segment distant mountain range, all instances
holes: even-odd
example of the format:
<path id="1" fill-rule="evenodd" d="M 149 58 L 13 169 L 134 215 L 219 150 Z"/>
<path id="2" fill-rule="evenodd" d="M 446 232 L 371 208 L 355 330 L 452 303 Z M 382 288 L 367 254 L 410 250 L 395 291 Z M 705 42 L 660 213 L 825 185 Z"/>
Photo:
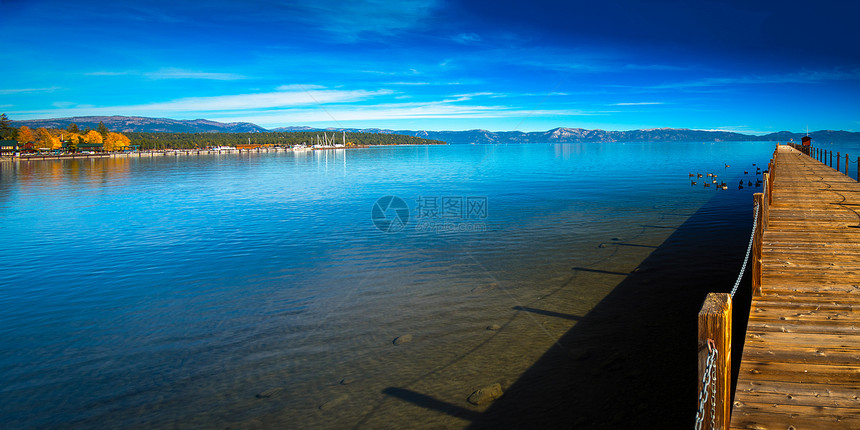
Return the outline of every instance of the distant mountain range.
<path id="1" fill-rule="evenodd" d="M 731 141 L 799 141 L 807 134 L 784 131 L 759 136 L 732 132 L 665 128 L 623 131 L 589 130 L 578 128 L 557 128 L 543 132 L 526 132 L 516 131 L 494 132 L 483 130 L 451 131 L 427 131 L 376 129 L 292 127 L 282 127 L 269 130 L 251 123 L 223 123 L 201 119 L 191 120 L 177 120 L 162 118 L 111 116 L 91 116 L 53 119 L 12 121 L 14 127 L 27 126 L 34 129 L 39 127 L 54 128 L 66 128 L 72 121 L 82 129 L 88 127 L 94 130 L 101 121 L 112 131 L 123 132 L 226 133 L 286 132 L 295 131 L 337 131 L 409 135 L 424 138 L 444 141 L 451 144 L 522 143 L 571 142 L 625 142 L 706 141 L 710 142 Z M 860 133 L 854 132 L 823 130 L 808 133 L 814 142 L 838 142 L 847 141 L 860 142 Z"/>
<path id="2" fill-rule="evenodd" d="M 64 129 L 71 123 L 75 123 L 80 129 L 88 128 L 96 129 L 99 122 L 103 122 L 112 132 L 160 132 L 193 133 L 219 132 L 238 133 L 267 132 L 267 129 L 251 123 L 222 123 L 203 119 L 189 120 L 178 120 L 163 118 L 133 117 L 121 116 L 86 116 L 82 117 L 16 121 L 11 122 L 13 127 L 27 126 L 33 129 L 41 127 L 49 128 Z"/>

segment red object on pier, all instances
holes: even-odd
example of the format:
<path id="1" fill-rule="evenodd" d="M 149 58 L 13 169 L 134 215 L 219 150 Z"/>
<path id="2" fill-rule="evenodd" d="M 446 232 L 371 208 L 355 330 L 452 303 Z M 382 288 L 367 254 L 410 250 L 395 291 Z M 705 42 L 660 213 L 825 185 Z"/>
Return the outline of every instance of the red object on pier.
<path id="1" fill-rule="evenodd" d="M 802 138 L 802 146 L 810 146 L 811 144 L 811 138 L 808 136 L 806 136 Z"/>

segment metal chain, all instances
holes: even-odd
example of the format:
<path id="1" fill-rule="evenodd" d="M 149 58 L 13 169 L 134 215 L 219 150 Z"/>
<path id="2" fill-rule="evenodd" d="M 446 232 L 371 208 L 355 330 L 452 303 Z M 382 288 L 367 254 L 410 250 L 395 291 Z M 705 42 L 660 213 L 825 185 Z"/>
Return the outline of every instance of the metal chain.
<path id="1" fill-rule="evenodd" d="M 730 294 L 733 299 L 735 295 L 747 266 L 757 227 L 758 217 L 760 204 L 755 205 L 754 221 L 745 257 L 739 274 L 735 282 Z"/>
<path id="2" fill-rule="evenodd" d="M 716 360 L 718 353 L 717 349 L 709 344 L 709 354 L 706 363 L 707 370 L 704 373 L 702 381 L 702 390 L 699 394 L 699 402 L 695 426 L 695 430 L 701 430 L 704 420 L 705 406 L 709 393 L 710 387 L 711 421 L 711 429 L 715 429 L 716 402 L 716 384 L 712 383 L 714 380 L 714 376 L 716 365 Z"/>
<path id="3" fill-rule="evenodd" d="M 716 385 L 718 385 L 714 382 L 715 376 L 716 361 L 717 351 L 715 347 L 713 350 L 715 359 L 712 365 L 709 370 L 709 373 L 711 373 L 711 378 L 712 382 L 711 387 L 711 398 L 710 402 L 711 406 L 711 425 L 710 429 L 715 430 L 716 428 L 715 417 L 716 419 Z"/>

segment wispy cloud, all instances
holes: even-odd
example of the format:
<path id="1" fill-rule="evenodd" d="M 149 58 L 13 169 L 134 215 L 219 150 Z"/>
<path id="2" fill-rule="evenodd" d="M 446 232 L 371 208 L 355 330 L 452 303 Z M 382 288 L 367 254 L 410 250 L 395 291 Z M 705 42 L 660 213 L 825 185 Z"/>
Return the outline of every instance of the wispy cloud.
<path id="1" fill-rule="evenodd" d="M 497 119 L 551 116 L 555 118 L 607 115 L 608 111 L 590 111 L 574 109 L 532 109 L 495 105 L 464 104 L 451 100 L 440 101 L 393 103 L 384 103 L 372 105 L 345 105 L 327 106 L 324 110 L 311 107 L 286 110 L 261 110 L 227 113 L 223 116 L 211 118 L 220 121 L 239 121 L 250 122 L 269 127 L 275 127 L 290 124 L 330 124 L 334 119 L 338 124 L 346 122 L 379 122 L 395 120 L 458 119 Z"/>
<path id="2" fill-rule="evenodd" d="M 159 116 L 170 115 L 181 116 L 188 114 L 212 116 L 212 113 L 235 113 L 265 109 L 286 109 L 305 106 L 357 102 L 379 96 L 393 94 L 391 90 L 368 91 L 364 90 L 324 90 L 317 89 L 305 91 L 280 91 L 265 93 L 244 94 L 224 96 L 183 98 L 170 101 L 136 105 L 92 107 L 83 107 L 79 106 L 54 110 L 38 110 L 18 113 L 34 117 L 96 115 L 154 115 Z"/>
<path id="3" fill-rule="evenodd" d="M 388 36 L 421 24 L 431 15 L 431 11 L 438 6 L 439 0 L 404 0 L 392 2 L 387 0 L 370 0 L 350 2 L 345 2 L 334 0 L 322 0 L 301 6 L 307 14 L 310 23 L 314 25 L 320 25 L 322 30 L 337 36 L 342 40 L 348 42 L 354 42 L 373 34 Z"/>
<path id="4" fill-rule="evenodd" d="M 206 72 L 178 69 L 174 69 L 163 69 L 153 72 L 144 73 L 144 76 L 150 79 L 158 80 L 165 79 L 189 79 L 212 80 L 227 81 L 247 79 L 249 78 L 241 74 L 228 73 Z"/>
<path id="5" fill-rule="evenodd" d="M 502 97 L 503 95 L 498 94 L 491 92 L 473 92 L 475 93 L 460 94 L 451 96 L 457 101 L 462 101 L 469 100 L 476 97 Z"/>
<path id="6" fill-rule="evenodd" d="M 479 42 L 483 39 L 480 36 L 474 33 L 462 33 L 451 37 L 451 41 L 452 40 L 458 43 L 465 44 L 469 44 Z"/>
<path id="7" fill-rule="evenodd" d="M 666 103 L 662 102 L 622 102 L 620 103 L 614 103 L 609 105 L 612 106 L 634 106 L 655 105 L 662 105 Z"/>
<path id="8" fill-rule="evenodd" d="M 52 92 L 61 89 L 61 87 L 53 86 L 52 87 L 34 88 L 5 89 L 0 89 L 0 95 L 20 94 L 27 93 L 37 93 Z"/>
<path id="9" fill-rule="evenodd" d="M 628 70 L 641 71 L 683 71 L 690 70 L 690 67 L 673 65 L 661 64 L 626 64 L 623 68 Z"/>
<path id="10" fill-rule="evenodd" d="M 327 88 L 320 85 L 312 84 L 302 85 L 304 84 L 291 84 L 287 85 L 281 85 L 276 88 L 277 91 L 302 91 L 319 90 Z"/>
<path id="11" fill-rule="evenodd" d="M 652 89 L 682 89 L 703 88 L 738 85 L 771 84 L 802 83 L 817 83 L 831 81 L 860 80 L 860 69 L 852 69 L 848 70 L 837 69 L 826 71 L 803 71 L 784 74 L 756 75 L 750 75 L 731 77 L 713 77 L 696 80 L 666 83 L 648 87 Z"/>
<path id="12" fill-rule="evenodd" d="M 413 86 L 420 86 L 431 85 L 431 83 L 430 82 L 418 81 L 413 82 L 405 81 L 398 81 L 394 82 L 387 82 L 386 85 L 392 85 Z"/>
<path id="13" fill-rule="evenodd" d="M 127 71 L 97 71 L 95 72 L 90 72 L 83 74 L 86 76 L 123 76 L 127 75 L 138 74 L 137 72 Z"/>
<path id="14" fill-rule="evenodd" d="M 146 72 L 129 70 L 123 71 L 107 71 L 107 70 L 84 73 L 85 76 L 141 76 L 153 80 L 186 79 L 209 80 L 228 81 L 250 79 L 246 76 L 241 74 L 217 72 L 210 72 L 180 69 L 176 68 L 165 68 L 154 71 Z"/>

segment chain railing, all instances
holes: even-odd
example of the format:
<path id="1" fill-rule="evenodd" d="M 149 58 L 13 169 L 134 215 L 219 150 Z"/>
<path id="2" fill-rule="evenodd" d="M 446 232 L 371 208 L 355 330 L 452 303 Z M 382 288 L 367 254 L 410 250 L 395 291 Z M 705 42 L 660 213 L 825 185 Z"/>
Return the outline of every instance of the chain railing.
<path id="1" fill-rule="evenodd" d="M 700 382 L 698 397 L 699 401 L 696 417 L 695 428 L 699 430 L 708 425 L 710 429 L 728 429 L 731 414 L 731 363 L 732 301 L 737 292 L 748 266 L 752 265 L 751 273 L 752 295 L 757 296 L 761 295 L 762 263 L 761 254 L 764 233 L 768 226 L 768 217 L 769 207 L 772 201 L 773 180 L 778 146 L 764 174 L 764 192 L 754 194 L 754 217 L 749 241 L 742 265 L 730 293 L 708 293 L 698 315 L 699 360 L 698 367 Z"/>
<path id="2" fill-rule="evenodd" d="M 753 245 L 757 227 L 759 211 L 760 205 L 756 203 L 754 213 L 754 220 L 750 236 L 748 245 L 743 263 L 737 278 L 732 289 L 730 294 L 733 299 L 740 284 L 743 276 L 746 270 L 750 255 Z"/>
<path id="3" fill-rule="evenodd" d="M 718 354 L 717 350 L 712 339 L 708 339 L 709 354 L 706 363 L 706 367 L 707 371 L 704 372 L 702 380 L 702 389 L 699 395 L 698 409 L 696 417 L 696 421 L 695 430 L 702 430 L 705 416 L 705 410 L 707 399 L 710 398 L 711 415 L 710 426 L 711 430 L 715 428 L 716 410 L 716 385 L 715 381 L 716 361 Z"/>

